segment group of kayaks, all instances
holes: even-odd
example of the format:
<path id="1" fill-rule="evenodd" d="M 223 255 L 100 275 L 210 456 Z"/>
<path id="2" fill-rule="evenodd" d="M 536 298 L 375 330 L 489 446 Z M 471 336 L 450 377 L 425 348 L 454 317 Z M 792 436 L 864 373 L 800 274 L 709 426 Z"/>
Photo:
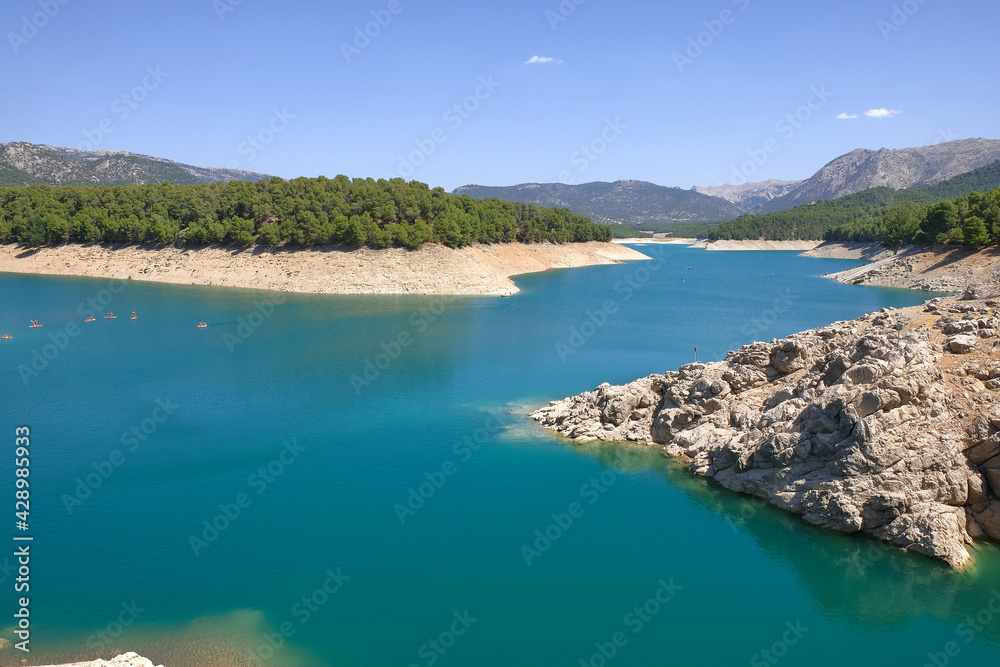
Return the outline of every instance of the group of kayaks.
<path id="1" fill-rule="evenodd" d="M 29 328 L 34 329 L 42 328 L 44 325 L 35 320 L 33 318 L 30 322 Z M 118 316 L 112 312 L 108 312 L 104 317 L 104 319 L 118 319 Z M 198 321 L 196 328 L 203 329 L 209 326 L 205 321 Z M 0 336 L 0 340 L 8 340 L 13 339 L 13 336 L 5 334 Z M 97 321 L 95 317 L 86 317 L 83 322 L 89 323 Z M 132 311 L 130 319 L 135 320 L 139 319 L 135 311 Z"/>

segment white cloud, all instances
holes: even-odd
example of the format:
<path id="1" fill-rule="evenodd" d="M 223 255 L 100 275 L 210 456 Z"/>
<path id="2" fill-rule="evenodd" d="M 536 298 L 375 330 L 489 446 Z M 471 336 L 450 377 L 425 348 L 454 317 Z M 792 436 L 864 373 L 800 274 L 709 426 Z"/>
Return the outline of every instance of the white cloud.
<path id="1" fill-rule="evenodd" d="M 870 109 L 864 114 L 870 118 L 889 118 L 903 113 L 899 110 L 891 110 L 886 108 Z"/>
<path id="2" fill-rule="evenodd" d="M 841 113 L 835 118 L 843 120 L 857 119 L 859 116 L 856 114 L 845 113 Z"/>
<path id="3" fill-rule="evenodd" d="M 564 61 L 555 59 L 550 57 L 546 57 L 535 55 L 531 59 L 527 60 L 524 64 L 546 64 L 553 63 L 560 64 Z"/>

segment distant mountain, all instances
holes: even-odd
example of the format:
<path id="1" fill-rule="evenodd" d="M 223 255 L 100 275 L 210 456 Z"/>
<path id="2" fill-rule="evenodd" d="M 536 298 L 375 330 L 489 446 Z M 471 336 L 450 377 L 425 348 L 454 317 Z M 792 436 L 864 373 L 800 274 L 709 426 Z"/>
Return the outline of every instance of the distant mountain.
<path id="1" fill-rule="evenodd" d="M 829 232 L 841 233 L 844 229 L 854 229 L 865 221 L 880 216 L 889 207 L 900 205 L 926 205 L 967 196 L 974 192 L 986 193 L 1000 188 L 1000 160 L 936 184 L 898 190 L 887 187 L 873 188 L 835 199 L 806 204 L 787 210 L 761 214 L 749 214 L 716 226 L 708 232 L 709 238 L 743 240 L 814 240 L 826 238 Z M 871 226 L 866 226 L 863 236 L 867 237 Z"/>
<path id="2" fill-rule="evenodd" d="M 169 181 L 176 185 L 182 185 L 234 180 L 258 181 L 268 175 L 244 170 L 192 166 L 160 158 L 120 151 L 82 151 L 74 149 L 18 142 L 0 145 L 0 186 L 12 186 L 37 184 L 62 185 L 113 185 L 158 183 Z"/>
<path id="3" fill-rule="evenodd" d="M 801 185 L 803 181 L 783 181 L 775 179 L 771 179 L 761 182 L 748 183 L 741 185 L 726 185 L 706 187 L 693 187 L 694 191 L 707 195 L 724 199 L 740 207 L 744 213 L 755 212 L 772 200 L 785 196 Z"/>
<path id="4" fill-rule="evenodd" d="M 624 180 L 612 183 L 598 182 L 575 185 L 556 183 L 530 183 L 507 187 L 468 185 L 456 189 L 453 194 L 470 196 L 476 199 L 494 197 L 503 200 L 566 208 L 577 214 L 589 217 L 595 222 L 606 224 L 625 224 L 634 226 L 649 222 L 660 223 L 683 221 L 719 221 L 730 220 L 741 214 L 742 209 L 730 201 L 691 190 L 661 186 L 643 181 Z"/>
<path id="5" fill-rule="evenodd" d="M 886 187 L 898 190 L 934 185 L 1000 160 L 1000 140 L 966 139 L 925 147 L 894 150 L 887 149 L 873 150 L 859 149 L 835 159 L 787 194 L 774 199 L 761 206 L 761 213 L 787 210 L 799 205 L 834 199 L 873 188 Z"/>

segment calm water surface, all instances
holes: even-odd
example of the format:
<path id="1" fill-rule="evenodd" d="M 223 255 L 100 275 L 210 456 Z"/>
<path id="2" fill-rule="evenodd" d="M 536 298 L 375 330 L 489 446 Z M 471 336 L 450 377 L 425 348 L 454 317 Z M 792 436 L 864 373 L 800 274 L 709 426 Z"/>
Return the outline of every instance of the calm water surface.
<path id="1" fill-rule="evenodd" d="M 951 664 L 986 665 L 1000 660 L 1000 610 L 1000 552 L 989 546 L 976 550 L 977 567 L 964 575 L 864 539 L 825 532 L 693 477 L 673 462 L 642 448 L 572 445 L 545 434 L 524 416 L 532 407 L 609 382 L 621 383 L 693 361 L 720 359 L 728 348 L 926 299 L 923 293 L 839 285 L 820 276 L 856 262 L 801 258 L 792 253 L 731 253 L 648 246 L 656 261 L 548 272 L 517 279 L 522 292 L 512 298 L 346 297 L 293 295 L 249 318 L 270 293 L 135 283 L 112 295 L 107 281 L 0 275 L 0 331 L 16 336 L 0 345 L 0 432 L 13 450 L 15 425 L 32 427 L 31 566 L 32 662 L 135 650 L 171 667 L 198 665 L 769 665 L 924 665 L 952 650 Z M 89 325 L 82 322 L 88 299 L 114 296 Z M 6 609 L 14 610 L 13 574 L 0 569 Z M 13 451 L 2 469 L 13 487 Z M 78 323 L 78 335 L 61 338 L 67 323 Z M 0 665 L 21 659 L 8 649 Z M 104 321 L 107 309 L 124 317 Z M 32 317 L 46 327 L 29 331 Z"/>

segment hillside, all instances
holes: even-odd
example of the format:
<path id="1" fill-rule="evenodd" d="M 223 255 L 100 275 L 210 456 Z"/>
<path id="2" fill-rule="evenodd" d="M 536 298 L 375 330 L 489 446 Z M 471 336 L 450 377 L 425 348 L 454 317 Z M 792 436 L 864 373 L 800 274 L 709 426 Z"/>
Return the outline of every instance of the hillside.
<path id="1" fill-rule="evenodd" d="M 929 204 L 965 196 L 975 192 L 988 192 L 1000 187 L 1000 160 L 937 184 L 902 190 L 884 187 L 867 190 L 835 199 L 801 206 L 791 210 L 764 214 L 743 216 L 714 227 L 707 235 L 714 239 L 762 239 L 775 240 L 808 239 L 816 240 L 826 238 L 831 231 L 881 215 L 890 207 L 909 204 Z M 859 237 L 852 240 L 873 240 Z M 835 237 L 847 239 L 846 234 Z"/>
<path id="2" fill-rule="evenodd" d="M 983 139 L 966 139 L 924 147 L 893 150 L 887 149 L 873 150 L 859 149 L 833 160 L 786 195 L 773 199 L 762 206 L 762 213 L 787 210 L 800 205 L 829 200 L 875 188 L 883 187 L 897 190 L 934 185 L 1000 160 L 1000 141 Z"/>
<path id="3" fill-rule="evenodd" d="M 168 181 L 175 185 L 187 185 L 236 180 L 258 181 L 267 175 L 244 170 L 192 166 L 160 158 L 120 151 L 84 151 L 68 148 L 18 142 L 0 145 L 0 186 L 20 186 L 36 184 L 61 185 L 141 185 Z"/>
<path id="4" fill-rule="evenodd" d="M 507 187 L 495 187 L 472 185 L 457 188 L 454 193 L 460 195 L 468 195 L 476 199 L 495 197 L 503 200 L 566 208 L 604 224 L 622 224 L 637 226 L 643 223 L 666 223 L 680 221 L 707 221 L 712 222 L 733 219 L 742 212 L 738 206 L 723 199 L 693 191 L 661 186 L 647 182 L 626 180 L 612 183 L 596 182 L 577 185 L 568 185 L 560 183 L 531 183 Z"/>

